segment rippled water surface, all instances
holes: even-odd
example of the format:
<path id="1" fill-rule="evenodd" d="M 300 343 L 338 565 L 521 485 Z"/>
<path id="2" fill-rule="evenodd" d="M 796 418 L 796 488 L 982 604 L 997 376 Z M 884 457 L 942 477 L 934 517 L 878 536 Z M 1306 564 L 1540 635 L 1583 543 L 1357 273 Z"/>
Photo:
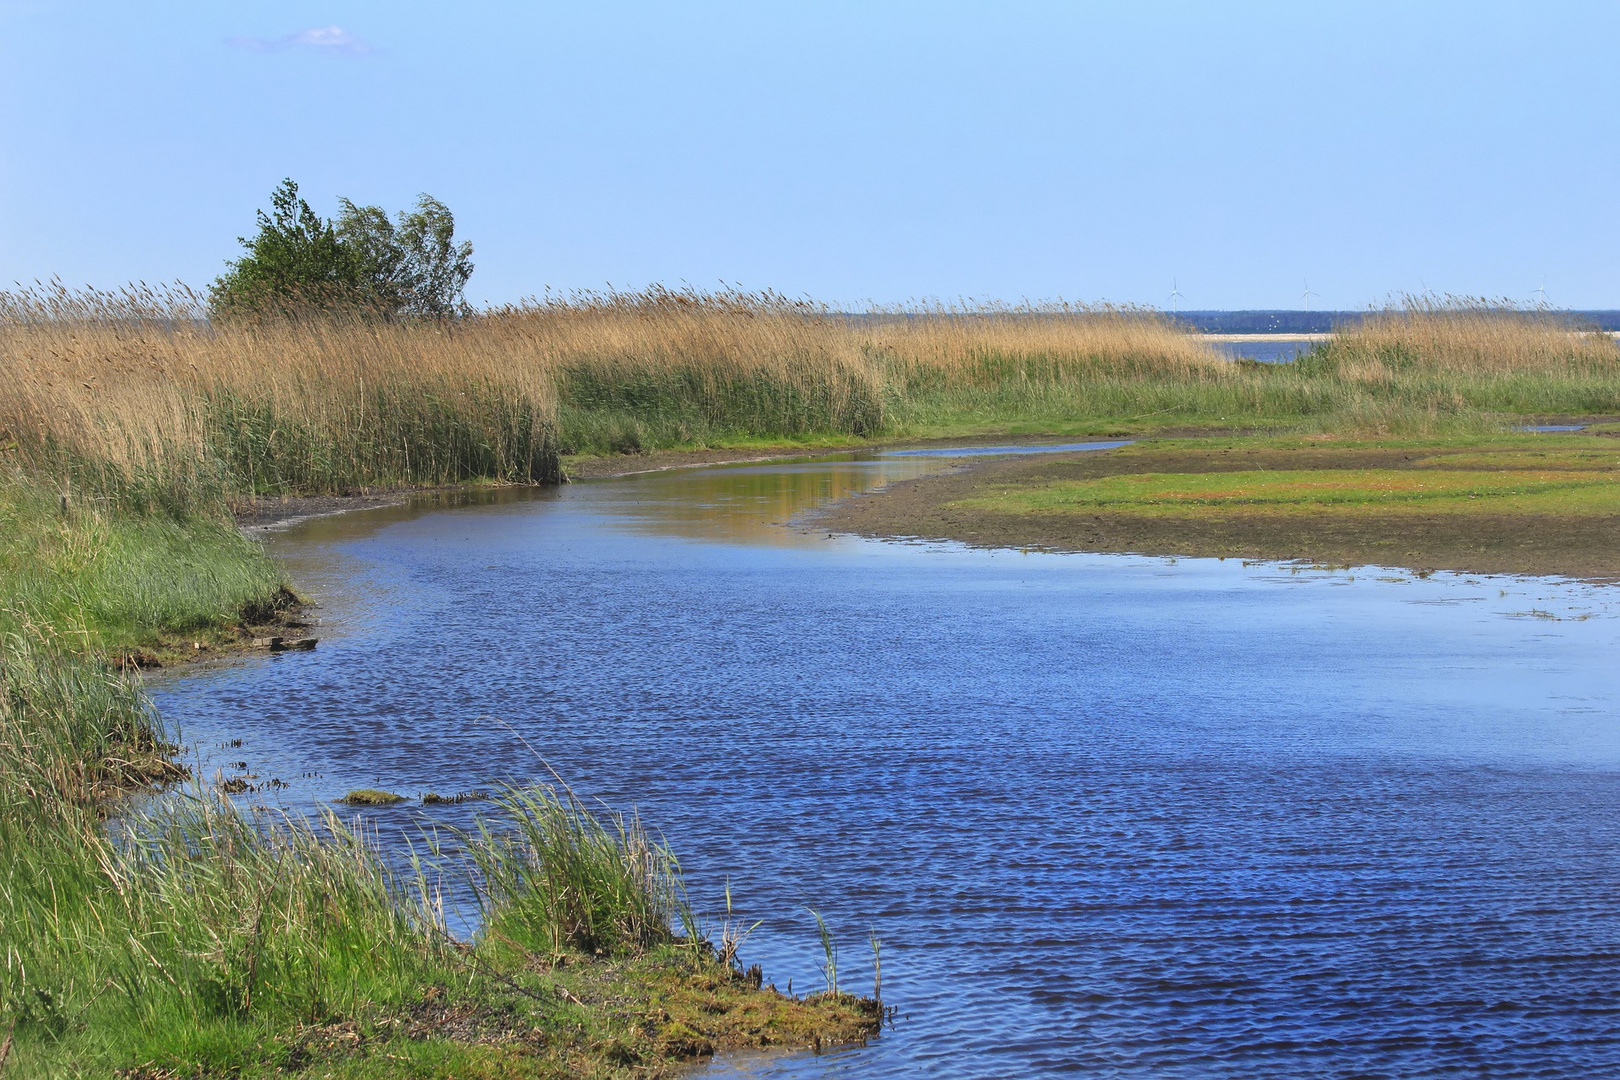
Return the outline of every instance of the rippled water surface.
<path id="1" fill-rule="evenodd" d="M 744 949 L 778 985 L 815 989 L 819 956 L 806 903 L 826 912 L 842 944 L 845 986 L 869 990 L 868 928 L 882 935 L 884 996 L 901 1014 L 869 1047 L 826 1056 L 750 1059 L 715 1068 L 755 1076 L 1431 1077 L 1620 1076 L 1620 610 L 1612 589 L 1529 580 L 1311 571 L 1216 561 L 1026 554 L 862 541 L 780 524 L 815 502 L 942 466 L 927 457 L 682 470 L 453 505 L 395 508 L 311 521 L 271 537 L 272 548 L 324 606 L 320 648 L 191 674 L 155 687 L 160 704 L 209 764 L 234 758 L 292 785 L 274 797 L 306 810 L 359 785 L 441 793 L 541 772 L 508 723 L 581 791 L 642 812 L 681 853 L 695 898 L 714 909 L 728 877 L 741 915 L 765 920 Z M 385 837 L 417 820 L 463 821 L 467 806 L 380 812 Z"/>

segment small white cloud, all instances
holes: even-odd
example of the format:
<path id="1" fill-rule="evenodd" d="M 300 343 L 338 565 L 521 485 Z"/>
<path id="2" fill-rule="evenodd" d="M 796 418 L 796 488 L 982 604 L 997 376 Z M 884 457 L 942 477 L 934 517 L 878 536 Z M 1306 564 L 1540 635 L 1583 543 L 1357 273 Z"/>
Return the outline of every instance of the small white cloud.
<path id="1" fill-rule="evenodd" d="M 302 45 L 351 53 L 363 53 L 371 51 L 369 45 L 340 27 L 334 25 L 325 27 L 306 29 L 290 36 L 289 44 Z"/>
<path id="2" fill-rule="evenodd" d="M 334 55 L 355 56 L 367 55 L 375 51 L 367 42 L 337 25 L 304 29 L 275 39 L 236 37 L 227 39 L 226 44 L 234 47 L 263 52 L 279 51 L 291 48 L 305 48 Z"/>

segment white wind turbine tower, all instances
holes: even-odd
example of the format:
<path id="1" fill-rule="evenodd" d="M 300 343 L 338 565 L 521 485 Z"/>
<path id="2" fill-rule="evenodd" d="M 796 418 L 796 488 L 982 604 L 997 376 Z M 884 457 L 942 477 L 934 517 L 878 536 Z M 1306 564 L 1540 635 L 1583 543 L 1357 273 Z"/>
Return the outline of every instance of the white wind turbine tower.
<path id="1" fill-rule="evenodd" d="M 1542 283 L 1534 293 L 1537 299 L 1536 304 L 1538 309 L 1544 309 L 1548 306 L 1546 297 L 1545 282 L 1544 279 Z"/>
<path id="2" fill-rule="evenodd" d="M 1321 295 L 1315 293 L 1309 289 L 1308 282 L 1305 282 L 1302 297 L 1303 308 L 1305 312 L 1309 312 L 1309 302 L 1311 297 Z"/>
<path id="3" fill-rule="evenodd" d="M 1179 310 L 1179 303 L 1182 297 L 1177 284 L 1176 279 L 1173 279 L 1173 285 L 1172 292 L 1169 297 L 1172 307 L 1173 314 Z"/>

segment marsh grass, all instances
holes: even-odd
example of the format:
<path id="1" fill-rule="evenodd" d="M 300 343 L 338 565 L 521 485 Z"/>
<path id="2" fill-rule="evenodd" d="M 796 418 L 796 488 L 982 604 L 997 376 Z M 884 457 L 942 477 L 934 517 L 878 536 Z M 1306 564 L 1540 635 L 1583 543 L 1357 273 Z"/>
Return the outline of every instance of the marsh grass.
<path id="1" fill-rule="evenodd" d="M 1605 414 L 1620 410 L 1620 350 L 1608 335 L 1586 331 L 1555 315 L 1468 299 L 1411 298 L 1370 316 L 1289 365 L 1224 360 L 1185 332 L 1149 312 L 1110 309 L 950 312 L 877 324 L 887 339 L 875 352 L 890 373 L 892 425 L 917 431 L 990 429 L 1043 431 L 1148 430 L 1182 424 L 1261 427 L 1373 435 L 1490 434 L 1532 416 Z"/>
<path id="2" fill-rule="evenodd" d="M 1318 371 L 1333 370 L 1349 378 L 1377 382 L 1401 371 L 1480 376 L 1522 373 L 1611 376 L 1620 357 L 1612 337 L 1559 313 L 1472 298 L 1407 296 L 1399 304 L 1371 313 L 1307 353 L 1302 367 Z"/>
<path id="3" fill-rule="evenodd" d="M 882 1003 L 882 977 L 881 964 L 882 942 L 876 931 L 872 930 L 868 934 L 868 943 L 873 957 L 873 987 L 872 1000 Z"/>
<path id="4" fill-rule="evenodd" d="M 791 301 L 772 293 L 702 293 L 654 288 L 640 293 L 584 294 L 501 309 L 485 316 L 485 330 L 521 336 L 531 363 L 551 374 L 557 388 L 559 428 L 565 453 L 623 451 L 764 436 L 788 439 L 819 435 L 873 436 L 884 429 L 883 388 L 845 321 L 809 304 Z"/>
<path id="5" fill-rule="evenodd" d="M 78 820 L 76 809 L 131 787 L 181 775 L 169 756 L 174 748 L 162 734 L 156 717 L 138 687 L 97 659 L 84 657 L 73 645 L 11 613 L 13 625 L 0 632 L 0 830 L 22 822 L 31 828 L 42 821 Z M 20 850 L 7 843 L 0 846 L 9 852 Z"/>
<path id="6" fill-rule="evenodd" d="M 42 289 L 0 295 L 0 363 L 10 376 L 0 387 L 0 440 L 29 471 L 72 496 L 97 498 L 135 509 L 176 512 L 258 494 L 333 493 L 368 487 L 441 484 L 480 478 L 529 483 L 557 478 L 552 388 L 544 373 L 513 362 L 504 335 L 469 334 L 457 323 L 392 321 L 327 313 L 210 325 L 198 298 L 188 291 L 133 288 L 120 293 Z"/>
<path id="7" fill-rule="evenodd" d="M 597 955 L 639 951 L 674 943 L 676 926 L 692 929 L 697 925 L 684 894 L 678 863 L 666 844 L 652 836 L 638 818 L 610 812 L 605 819 L 588 811 L 572 793 L 547 787 L 508 788 L 493 800 L 503 814 L 481 820 L 478 833 L 465 845 L 479 874 L 484 933 L 491 940 L 533 955 L 561 957 L 573 952 Z"/>
<path id="8" fill-rule="evenodd" d="M 0 639 L 0 880 L 0 1016 L 16 1030 L 14 1075 L 52 1075 L 105 1058 L 130 1064 L 151 1058 L 222 1065 L 290 1014 L 320 1014 L 341 1002 L 390 1000 L 428 974 L 436 947 L 364 845 L 333 821 L 323 836 L 292 822 L 268 828 L 251 823 L 228 803 L 200 794 L 172 796 L 142 811 L 123 813 L 113 834 L 103 828 L 99 814 L 109 796 L 178 777 L 171 743 L 137 683 L 97 661 L 64 649 L 34 628 L 24 627 Z"/>
<path id="9" fill-rule="evenodd" d="M 1492 429 L 1506 416 L 1620 412 L 1620 370 L 1614 341 L 1551 316 L 1473 301 L 1416 299 L 1370 316 L 1290 365 L 1230 361 L 1156 311 L 1114 306 L 933 307 L 850 316 L 770 293 L 674 291 L 572 295 L 510 306 L 448 321 L 404 321 L 318 310 L 210 325 L 196 296 L 182 289 L 105 293 L 44 288 L 0 296 L 0 361 L 13 377 L 0 388 L 0 444 L 65 491 L 173 510 L 212 499 L 489 479 L 516 482 L 556 479 L 558 454 L 636 452 L 663 447 L 1000 430 L 1149 429 L 1187 423 L 1295 427 L 1398 434 Z"/>
<path id="10" fill-rule="evenodd" d="M 1620 409 L 1620 347 L 1610 335 L 1583 327 L 1563 315 L 1474 299 L 1409 297 L 1399 305 L 1374 313 L 1305 354 L 1293 365 L 1300 377 L 1339 385 L 1346 403 L 1338 410 L 1341 429 L 1354 432 L 1422 434 L 1500 428 L 1504 419 L 1528 416 L 1606 414 Z M 1388 419 L 1399 412 L 1406 423 Z"/>
<path id="11" fill-rule="evenodd" d="M 128 512 L 100 500 L 75 498 L 64 501 L 52 488 L 22 473 L 0 480 L 0 596 L 7 608 L 0 610 L 0 628 L 29 624 L 45 627 L 77 651 L 118 654 L 131 649 L 147 649 L 175 639 L 208 638 L 223 627 L 242 622 L 265 622 L 291 601 L 284 575 L 254 542 L 243 537 L 221 511 L 176 517 Z"/>
<path id="12" fill-rule="evenodd" d="M 818 938 L 823 954 L 822 970 L 826 986 L 826 992 L 831 998 L 839 997 L 838 966 L 838 948 L 834 937 L 823 916 L 813 908 L 806 908 L 816 924 Z"/>

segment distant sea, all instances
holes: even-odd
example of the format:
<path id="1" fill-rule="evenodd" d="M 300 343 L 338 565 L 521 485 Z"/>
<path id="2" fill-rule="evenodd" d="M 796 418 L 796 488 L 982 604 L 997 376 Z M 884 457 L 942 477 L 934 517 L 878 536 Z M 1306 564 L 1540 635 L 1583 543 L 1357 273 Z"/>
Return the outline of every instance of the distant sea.
<path id="1" fill-rule="evenodd" d="M 1361 311 L 1243 310 L 1239 311 L 1184 311 L 1172 313 L 1170 317 L 1201 333 L 1218 334 L 1304 334 L 1327 333 L 1358 323 L 1368 312 Z M 1559 311 L 1551 312 L 1578 326 L 1587 326 L 1607 331 L 1620 331 L 1620 310 Z"/>

